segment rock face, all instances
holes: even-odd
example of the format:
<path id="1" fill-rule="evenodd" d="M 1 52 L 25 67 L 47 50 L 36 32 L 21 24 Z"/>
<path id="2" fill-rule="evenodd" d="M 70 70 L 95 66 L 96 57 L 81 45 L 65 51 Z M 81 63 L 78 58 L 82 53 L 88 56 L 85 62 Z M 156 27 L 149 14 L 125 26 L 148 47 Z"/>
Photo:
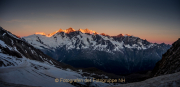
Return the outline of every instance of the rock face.
<path id="1" fill-rule="evenodd" d="M 167 74 L 175 73 L 180 71 L 180 38 L 175 42 L 173 43 L 171 48 L 164 54 L 163 53 L 162 59 L 158 62 L 157 63 L 152 73 L 153 73 L 153 76 L 157 76 Z"/>
<path id="2" fill-rule="evenodd" d="M 125 35 L 122 34 L 117 36 L 112 36 L 99 34 L 96 32 L 91 30 L 85 29 L 83 30 L 81 29 L 77 31 L 74 30 L 70 32 L 66 33 L 65 31 L 73 30 L 70 28 L 66 30 L 63 30 L 63 32 L 59 32 L 53 33 L 51 37 L 48 37 L 45 35 L 36 34 L 28 36 L 22 38 L 30 44 L 39 49 L 56 60 L 73 66 L 78 68 L 82 68 L 95 67 L 104 71 L 117 74 L 127 74 L 135 72 L 150 70 L 152 70 L 157 62 L 158 61 L 162 58 L 162 54 L 164 54 L 170 47 L 170 45 L 164 44 L 151 43 L 146 40 L 141 39 L 138 37 L 132 36 L 127 34 Z"/>

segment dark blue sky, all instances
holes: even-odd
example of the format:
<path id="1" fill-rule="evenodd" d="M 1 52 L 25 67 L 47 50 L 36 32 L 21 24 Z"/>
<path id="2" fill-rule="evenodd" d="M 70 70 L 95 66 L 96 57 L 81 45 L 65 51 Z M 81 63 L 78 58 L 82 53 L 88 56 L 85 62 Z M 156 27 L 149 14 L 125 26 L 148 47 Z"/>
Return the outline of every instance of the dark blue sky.
<path id="1" fill-rule="evenodd" d="M 83 28 L 88 28 L 92 30 L 96 31 L 100 33 L 106 33 L 110 35 L 116 35 L 122 33 L 126 34 L 128 33 L 132 35 L 137 36 L 141 38 L 160 43 L 160 42 L 173 43 L 176 39 L 180 37 L 180 0 L 0 0 L 0 23 L 2 27 L 20 36 L 24 36 L 32 34 L 36 32 L 41 32 L 50 33 L 55 31 L 60 28 L 65 29 L 72 27 L 77 30 L 80 28 L 85 29 Z"/>

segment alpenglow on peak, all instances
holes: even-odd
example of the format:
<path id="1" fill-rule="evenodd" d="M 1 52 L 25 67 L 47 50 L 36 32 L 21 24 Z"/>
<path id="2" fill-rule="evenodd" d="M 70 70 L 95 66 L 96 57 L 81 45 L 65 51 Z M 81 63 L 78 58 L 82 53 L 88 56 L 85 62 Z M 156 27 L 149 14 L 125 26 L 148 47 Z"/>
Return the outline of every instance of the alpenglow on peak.
<path id="1" fill-rule="evenodd" d="M 61 29 L 61 28 L 58 30 L 54 32 L 49 34 L 45 34 L 44 32 L 37 32 L 34 34 L 38 34 L 43 35 L 49 37 L 50 37 L 59 32 L 63 32 L 68 34 L 72 32 L 75 32 L 76 30 L 70 27 L 71 28 L 69 28 L 65 30 Z M 103 33 L 98 33 L 95 31 L 87 29 L 89 28 L 83 29 L 79 28 L 81 29 L 77 30 L 78 31 L 83 32 L 81 33 L 95 34 L 95 35 L 98 34 L 105 36 L 110 36 L 110 35 Z M 115 37 L 128 36 L 132 36 L 128 34 L 120 34 Z"/>
<path id="2" fill-rule="evenodd" d="M 49 34 L 45 34 L 44 32 L 37 32 L 34 34 L 46 35 L 44 36 L 50 37 L 59 32 L 63 32 L 68 34 L 72 32 L 75 32 L 76 30 L 74 29 L 70 27 L 71 28 L 69 28 L 65 30 L 64 30 L 60 28 L 59 30 Z M 81 29 L 77 30 L 78 31 L 82 32 L 83 33 L 96 34 L 98 34 L 96 31 L 90 30 L 86 28 L 87 29 Z"/>

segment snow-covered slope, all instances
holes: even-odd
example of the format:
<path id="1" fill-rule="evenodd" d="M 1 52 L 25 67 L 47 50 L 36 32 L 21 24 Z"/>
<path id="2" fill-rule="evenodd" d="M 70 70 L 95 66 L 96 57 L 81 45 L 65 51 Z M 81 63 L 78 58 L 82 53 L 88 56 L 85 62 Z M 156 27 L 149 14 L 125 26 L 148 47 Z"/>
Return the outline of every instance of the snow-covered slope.
<path id="1" fill-rule="evenodd" d="M 97 32 L 87 29 L 80 29 L 76 31 L 72 28 L 68 28 L 70 29 L 63 30 L 61 29 L 51 34 L 44 35 L 44 33 L 40 34 L 35 34 L 22 38 L 30 44 L 44 52 L 44 53 L 61 62 L 72 65 L 72 66 L 80 68 L 95 67 L 108 72 L 113 73 L 120 74 L 124 74 L 141 71 L 154 69 L 155 63 L 161 59 L 163 53 L 165 53 L 170 47 L 170 45 L 164 44 L 151 43 L 146 40 L 141 39 L 138 37 L 132 36 L 128 34 L 125 35 L 121 34 L 117 36 L 111 36 L 104 34 L 98 34 Z M 118 69 L 120 68 L 121 70 Z"/>
<path id="2" fill-rule="evenodd" d="M 65 82 L 60 82 L 60 78 L 67 79 L 82 79 L 84 80 L 88 78 L 88 79 L 92 78 L 91 79 L 94 77 L 90 77 L 82 76 L 81 73 L 83 72 L 76 72 L 69 69 L 64 70 L 53 66 L 54 65 L 49 65 L 45 63 L 33 60 L 28 59 L 23 57 L 24 58 L 15 58 L 15 57 L 0 53 L 0 61 L 4 61 L 3 62 L 7 67 L 2 66 L 1 68 L 0 66 L 0 75 L 1 79 L 0 80 L 5 82 L 19 84 L 29 85 L 34 86 L 51 87 L 51 86 L 56 87 L 62 86 L 63 87 L 74 87 L 73 83 Z M 91 85 L 92 86 L 102 87 L 110 85 L 110 84 L 103 83 L 99 82 L 92 82 Z M 80 85 L 78 86 L 87 86 L 86 83 L 87 82 L 76 82 Z M 59 81 L 55 82 L 55 79 L 59 79 Z M 11 65 L 12 66 L 7 66 L 7 65 Z"/>
<path id="3" fill-rule="evenodd" d="M 131 83 L 125 84 L 121 84 L 117 86 L 106 86 L 109 87 L 179 87 L 180 85 L 180 80 L 179 75 L 180 77 L 180 72 L 175 73 L 166 75 L 163 75 L 156 77 L 151 78 L 144 81 Z"/>
<path id="4" fill-rule="evenodd" d="M 67 83 L 60 82 L 56 83 L 55 80 L 55 78 L 68 78 L 66 77 L 73 78 L 77 78 L 78 74 L 76 73 L 71 72 L 63 70 L 47 64 L 32 60 L 25 58 L 15 58 L 12 56 L 10 56 L 0 53 L 0 60 L 6 65 L 10 64 L 14 66 L 2 67 L 0 67 L 0 73 L 1 81 L 7 82 L 10 83 L 21 84 L 35 86 L 39 86 L 48 87 L 53 86 L 57 87 L 59 86 L 70 87 L 74 87 L 71 84 Z"/>

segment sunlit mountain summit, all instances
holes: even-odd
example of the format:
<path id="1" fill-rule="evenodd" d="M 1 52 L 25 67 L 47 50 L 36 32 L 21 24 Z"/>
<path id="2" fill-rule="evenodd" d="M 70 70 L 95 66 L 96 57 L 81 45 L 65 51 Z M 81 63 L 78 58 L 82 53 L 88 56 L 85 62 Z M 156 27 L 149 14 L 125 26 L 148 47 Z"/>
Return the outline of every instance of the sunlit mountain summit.
<path id="1" fill-rule="evenodd" d="M 67 30 L 59 29 L 59 30 L 49 34 L 45 34 L 44 32 L 37 32 L 34 34 L 46 35 L 44 36 L 50 37 L 59 32 L 63 32 L 68 34 L 72 32 L 75 32 L 76 30 L 70 27 L 71 28 L 65 29 Z M 78 31 L 82 32 L 83 33 L 96 34 L 98 33 L 95 31 L 90 30 L 86 28 L 87 29 L 79 29 Z"/>

